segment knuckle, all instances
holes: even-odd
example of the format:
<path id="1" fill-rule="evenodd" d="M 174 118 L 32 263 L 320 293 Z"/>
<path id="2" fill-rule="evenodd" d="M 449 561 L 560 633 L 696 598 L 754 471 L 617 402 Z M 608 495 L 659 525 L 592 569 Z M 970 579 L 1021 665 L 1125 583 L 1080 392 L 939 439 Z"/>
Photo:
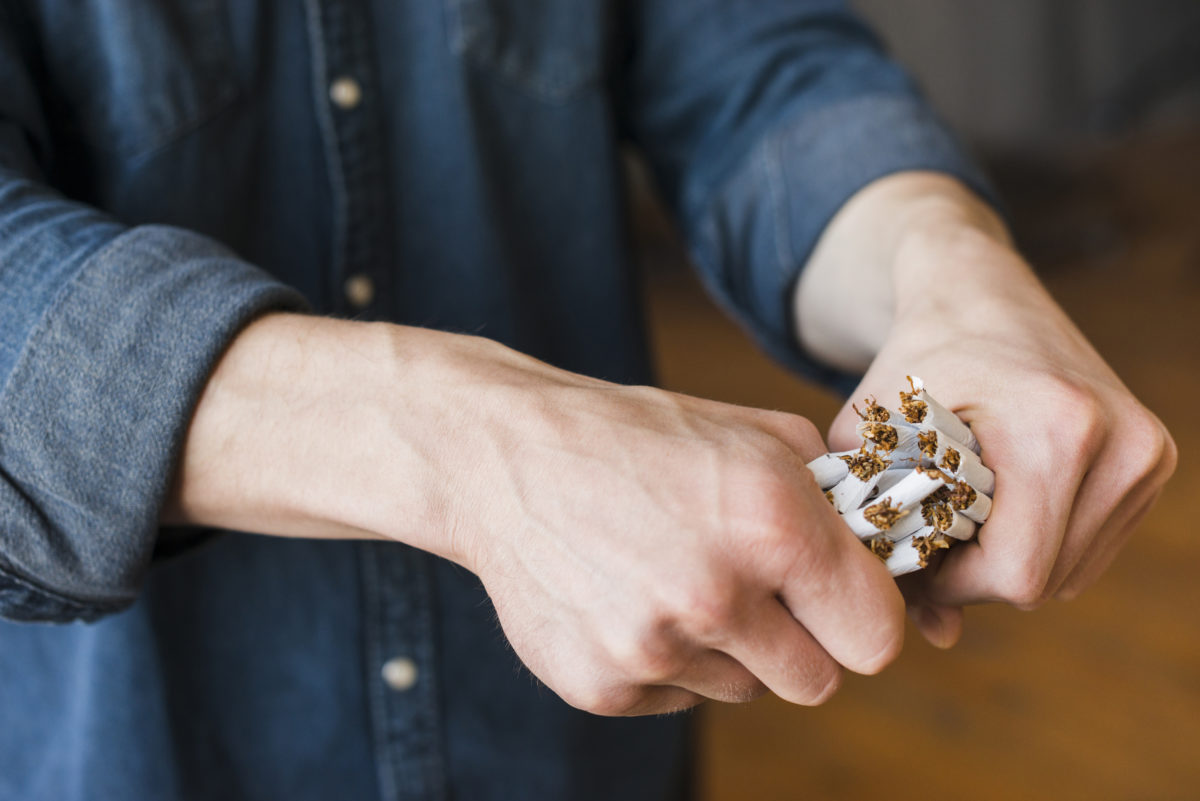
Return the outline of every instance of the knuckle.
<path id="1" fill-rule="evenodd" d="M 1031 611 L 1040 607 L 1046 600 L 1046 585 L 1045 580 L 1020 567 L 1007 569 L 996 576 L 996 595 L 1002 601 L 1022 610 Z"/>
<path id="2" fill-rule="evenodd" d="M 1128 454 L 1125 461 L 1129 466 L 1134 478 L 1139 480 L 1161 472 L 1168 476 L 1174 469 L 1177 458 L 1177 450 L 1174 442 L 1164 427 L 1152 413 L 1140 407 L 1124 416 L 1121 427 L 1121 432 Z"/>
<path id="3" fill-rule="evenodd" d="M 779 434 L 774 438 L 783 442 L 790 450 L 795 449 L 805 453 L 812 451 L 818 454 L 825 451 L 824 442 L 819 429 L 807 417 L 780 411 L 764 411 L 760 412 L 759 420 L 768 432 Z"/>
<path id="4" fill-rule="evenodd" d="M 663 634 L 659 625 L 626 630 L 610 635 L 607 647 L 611 661 L 624 677 L 640 683 L 655 684 L 665 682 L 679 673 L 682 667 L 679 653 Z"/>
<path id="5" fill-rule="evenodd" d="M 785 413 L 780 413 L 783 419 L 798 435 L 818 441 L 822 439 L 820 431 L 814 423 L 809 419 L 803 416 Z"/>
<path id="6" fill-rule="evenodd" d="M 801 445 L 807 450 L 812 450 L 819 454 L 825 450 L 825 445 L 821 432 L 812 421 L 804 417 L 796 415 L 784 414 L 782 422 L 792 434 L 791 439 Z"/>
<path id="7" fill-rule="evenodd" d="M 1069 384 L 1060 389 L 1050 418 L 1055 427 L 1056 452 L 1071 464 L 1076 465 L 1088 462 L 1104 438 L 1107 421 L 1099 400 L 1092 392 Z"/>
<path id="8" fill-rule="evenodd" d="M 1175 471 L 1178 465 L 1179 452 L 1178 447 L 1173 437 L 1165 429 L 1162 429 L 1164 454 L 1163 461 L 1164 466 L 1163 471 L 1164 479 L 1172 475 Z"/>
<path id="9" fill-rule="evenodd" d="M 679 626 L 690 635 L 708 644 L 717 644 L 724 640 L 736 623 L 736 605 L 728 581 L 691 582 L 677 589 L 666 603 L 670 619 L 677 621 Z"/>
<path id="10" fill-rule="evenodd" d="M 802 493 L 807 489 L 813 498 L 828 506 L 817 488 L 811 473 L 803 465 L 799 468 L 803 473 L 792 474 L 765 468 L 759 464 L 741 481 L 737 482 L 737 491 L 726 498 L 727 528 L 737 536 L 731 541 L 735 553 L 744 557 L 752 564 L 776 564 L 786 561 L 800 543 L 801 537 L 797 536 L 802 521 L 807 517 Z"/>
<path id="11" fill-rule="evenodd" d="M 572 707 L 596 715 L 610 717 L 621 716 L 638 707 L 644 699 L 645 690 L 631 686 L 608 688 L 597 686 L 588 686 L 568 690 L 560 693 L 560 697 Z"/>
<path id="12" fill-rule="evenodd" d="M 1086 432 L 1103 422 L 1104 416 L 1102 404 L 1093 390 L 1064 378 L 1059 378 L 1050 390 L 1052 409 L 1063 424 L 1070 424 L 1074 430 Z"/>

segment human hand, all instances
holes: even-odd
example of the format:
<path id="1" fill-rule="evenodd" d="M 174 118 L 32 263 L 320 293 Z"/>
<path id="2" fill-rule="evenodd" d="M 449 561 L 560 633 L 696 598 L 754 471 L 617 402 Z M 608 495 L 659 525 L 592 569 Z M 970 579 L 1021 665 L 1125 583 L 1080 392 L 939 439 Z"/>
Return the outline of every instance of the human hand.
<path id="1" fill-rule="evenodd" d="M 935 644 L 952 645 L 961 630 L 961 605 L 996 600 L 1029 610 L 1051 598 L 1072 599 L 1105 570 L 1151 505 L 1176 465 L 1176 447 L 1162 424 L 1138 402 L 1055 303 L 1015 252 L 1003 241 L 978 230 L 953 223 L 914 238 L 898 252 L 896 266 L 896 313 L 887 338 L 854 396 L 874 395 L 890 399 L 907 374 L 919 374 L 943 403 L 969 422 L 981 445 L 983 460 L 998 476 L 992 514 L 975 541 L 951 550 L 935 568 L 901 580 L 918 627 Z M 853 446 L 856 416 L 847 405 L 832 424 L 830 438 L 833 449 Z"/>
<path id="2" fill-rule="evenodd" d="M 903 600 L 886 570 L 850 533 L 829 506 L 804 464 L 826 448 L 812 424 L 796 416 L 730 406 L 646 388 L 620 386 L 559 370 L 485 339 L 422 329 L 273 314 L 249 326 L 233 343 L 210 379 L 193 419 L 162 521 L 294 537 L 393 539 L 455 561 L 481 576 L 515 652 L 540 679 L 574 706 L 604 715 L 662 713 L 693 705 L 703 698 L 746 701 L 767 688 L 796 703 L 819 704 L 836 690 L 842 666 L 865 674 L 878 671 L 897 655 L 903 639 Z"/>
<path id="3" fill-rule="evenodd" d="M 841 666 L 863 673 L 876 673 L 897 655 L 903 638 L 903 601 L 885 567 L 841 524 L 804 465 L 826 447 L 809 421 L 791 415 L 747 409 L 645 388 L 621 387 L 559 371 L 511 352 L 487 354 L 488 384 L 472 394 L 473 468 L 458 491 L 469 516 L 457 520 L 461 561 L 481 577 L 512 647 L 532 672 L 570 704 L 595 713 L 611 715 L 662 713 L 691 706 L 705 698 L 745 702 L 768 688 L 792 703 L 817 704 L 838 687 Z"/>

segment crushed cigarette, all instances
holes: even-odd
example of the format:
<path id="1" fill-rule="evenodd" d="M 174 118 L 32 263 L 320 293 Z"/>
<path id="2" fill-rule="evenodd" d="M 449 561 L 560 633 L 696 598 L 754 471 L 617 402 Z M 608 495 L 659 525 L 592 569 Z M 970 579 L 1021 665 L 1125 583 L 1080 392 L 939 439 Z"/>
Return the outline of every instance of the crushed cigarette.
<path id="1" fill-rule="evenodd" d="M 905 424 L 892 424 L 866 421 L 856 424 L 856 433 L 867 443 L 874 445 L 877 450 L 890 454 L 905 455 L 915 459 L 920 452 L 919 440 L 922 430 Z"/>
<path id="2" fill-rule="evenodd" d="M 919 377 L 908 376 L 911 392 L 900 392 L 901 408 L 906 420 L 912 423 L 923 423 L 942 432 L 965 445 L 969 450 L 979 453 L 978 442 L 966 424 L 929 395 Z"/>
<path id="3" fill-rule="evenodd" d="M 926 535 L 913 535 L 912 543 L 917 552 L 919 564 L 921 568 L 927 567 L 930 556 L 936 551 L 949 548 L 951 543 L 944 535 L 938 532 L 932 532 Z"/>
<path id="4" fill-rule="evenodd" d="M 847 465 L 849 473 L 860 480 L 866 482 L 882 473 L 891 464 L 890 460 L 885 459 L 873 451 L 868 452 L 866 443 L 864 443 L 860 450 L 840 457 Z"/>
<path id="5" fill-rule="evenodd" d="M 900 391 L 900 407 L 893 413 L 871 397 L 864 400 L 864 410 L 852 407 L 861 420 L 855 428 L 863 443 L 857 450 L 822 455 L 808 464 L 823 492 L 851 530 L 897 576 L 927 567 L 933 554 L 972 537 L 990 513 L 996 476 L 981 462 L 979 444 L 967 425 L 930 395 L 920 378 L 909 376 L 909 391 Z"/>
<path id="6" fill-rule="evenodd" d="M 912 536 L 892 544 L 892 549 L 886 557 L 881 556 L 891 575 L 898 576 L 913 572 L 921 569 L 920 558 L 918 553 L 912 542 Z"/>
<path id="7" fill-rule="evenodd" d="M 852 407 L 862 420 L 866 422 L 871 422 L 888 423 L 891 417 L 891 413 L 884 407 L 876 402 L 876 398 L 870 397 L 864 400 L 865 407 L 865 411 L 860 411 L 857 406 L 852 404 Z"/>
<path id="8" fill-rule="evenodd" d="M 866 541 L 868 548 L 879 558 L 886 561 L 891 555 L 895 547 L 893 541 L 885 536 L 877 535 Z"/>
<path id="9" fill-rule="evenodd" d="M 929 499 L 922 502 L 921 513 L 925 524 L 943 532 L 949 529 L 953 522 L 954 509 L 946 502 Z"/>
<path id="10" fill-rule="evenodd" d="M 843 514 L 859 507 L 868 499 L 883 474 L 892 463 L 874 450 L 869 451 L 865 442 L 858 451 L 845 454 L 840 457 L 848 467 L 847 475 L 832 488 L 832 502 L 836 510 Z"/>
<path id="11" fill-rule="evenodd" d="M 887 531 L 906 513 L 888 497 L 879 503 L 866 507 L 863 511 L 863 517 L 880 531 Z"/>
<path id="12" fill-rule="evenodd" d="M 813 474 L 819 487 L 824 490 L 830 489 L 846 477 L 849 471 L 848 463 L 842 459 L 842 455 L 827 453 L 808 463 L 807 467 Z"/>

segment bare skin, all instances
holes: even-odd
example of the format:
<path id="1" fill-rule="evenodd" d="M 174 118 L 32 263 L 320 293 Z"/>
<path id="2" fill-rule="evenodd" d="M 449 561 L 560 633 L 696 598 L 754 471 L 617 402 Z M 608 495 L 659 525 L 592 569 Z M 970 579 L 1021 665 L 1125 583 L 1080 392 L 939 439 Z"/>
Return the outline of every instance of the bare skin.
<path id="1" fill-rule="evenodd" d="M 801 417 L 715 403 L 644 387 L 624 387 L 558 370 L 487 340 L 409 328 L 279 315 L 259 320 L 240 335 L 218 366 L 195 414 L 166 522 L 192 522 L 277 535 L 394 539 L 456 561 L 481 576 L 512 646 L 530 669 L 569 703 L 600 714 L 658 713 L 688 707 L 705 698 L 745 701 L 768 689 L 796 703 L 819 704 L 836 689 L 842 666 L 865 673 L 877 672 L 899 652 L 903 636 L 903 599 L 882 565 L 841 525 L 803 464 L 825 450 L 819 432 Z"/>
<path id="2" fill-rule="evenodd" d="M 934 644 L 952 645 L 962 630 L 962 605 L 1001 601 L 1028 610 L 1052 598 L 1071 599 L 1093 582 L 1113 560 L 1176 467 L 1177 447 L 1159 420 L 1136 400 L 1044 289 L 1012 246 L 1003 225 L 990 209 L 952 179 L 916 172 L 883 179 L 855 197 L 828 227 L 796 294 L 800 338 L 817 356 L 849 368 L 867 369 L 854 397 L 893 398 L 909 373 L 920 375 L 939 399 L 970 423 L 981 444 L 984 461 L 998 474 L 993 514 L 972 545 L 952 550 L 937 568 L 902 581 L 917 625 Z M 828 435 L 834 449 L 854 446 L 857 416 L 848 404 L 835 420 Z M 833 288 L 871 285 L 869 323 L 851 322 L 850 296 Z M 860 233 L 874 220 L 878 236 L 865 240 Z M 891 252 L 890 259 L 871 252 L 873 248 Z"/>
<path id="3" fill-rule="evenodd" d="M 688 707 L 706 698 L 745 701 L 767 690 L 795 703 L 818 704 L 835 692 L 843 669 L 874 674 L 895 658 L 902 647 L 905 601 L 885 568 L 836 517 L 803 464 L 827 449 L 812 424 L 798 416 L 731 406 L 642 387 L 623 387 L 558 370 L 487 340 L 397 326 L 273 314 L 252 324 L 230 345 L 197 406 L 164 520 L 285 536 L 392 539 L 450 559 L 480 575 L 517 655 L 553 691 L 578 708 L 601 714 L 650 714 Z M 977 547 L 953 554 L 924 584 L 907 588 L 925 636 L 945 645 L 956 637 L 963 603 L 1000 599 L 1028 607 L 1049 594 L 1071 594 L 1094 577 L 1174 465 L 1171 441 L 1148 413 L 1138 418 L 1138 453 L 1152 452 L 1134 466 L 1119 460 L 1134 443 L 1093 444 L 1101 419 L 1139 407 L 1040 289 L 980 203 L 950 180 L 911 173 L 875 183 L 852 199 L 828 230 L 796 295 L 801 308 L 822 298 L 837 309 L 839 264 L 851 264 L 883 282 L 877 301 L 891 316 L 851 332 L 862 355 L 878 354 L 859 393 L 888 397 L 906 371 L 922 374 L 941 398 L 971 421 L 998 476 L 997 508 Z M 983 308 L 969 317 L 975 333 L 961 344 L 945 334 L 943 305 L 908 297 L 893 276 L 939 276 L 975 261 Z M 1032 463 L 1060 480 L 1034 490 L 1026 478 L 1031 444 L 1053 427 L 1061 456 L 1063 430 L 1073 437 L 1077 487 L 1036 453 Z M 853 435 L 853 413 L 848 406 L 830 435 L 837 443 Z M 801 329 L 801 341 L 835 364 L 846 354 L 826 352 Z M 1104 491 L 1118 491 L 1116 505 L 1090 503 Z M 1020 496 L 1042 511 L 1034 528 Z M 1016 386 L 1029 390 L 1017 399 L 998 390 Z"/>

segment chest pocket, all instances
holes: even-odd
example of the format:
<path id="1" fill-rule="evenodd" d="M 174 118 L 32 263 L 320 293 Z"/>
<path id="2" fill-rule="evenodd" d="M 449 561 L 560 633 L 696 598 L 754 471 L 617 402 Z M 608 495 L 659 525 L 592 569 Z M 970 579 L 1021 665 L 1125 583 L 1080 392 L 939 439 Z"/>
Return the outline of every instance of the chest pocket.
<path id="1" fill-rule="evenodd" d="M 609 24 L 605 0 L 445 0 L 450 46 L 455 53 L 477 67 L 489 70 L 534 96 L 547 102 L 560 103 L 601 82 L 605 66 Z"/>
<path id="2" fill-rule="evenodd" d="M 60 41 L 61 28 L 46 20 L 42 38 L 57 116 L 71 136 L 89 148 L 130 158 L 155 150 L 184 135 L 230 103 L 238 93 L 225 0 L 106 0 L 99 2 L 72 4 L 69 39 Z"/>

